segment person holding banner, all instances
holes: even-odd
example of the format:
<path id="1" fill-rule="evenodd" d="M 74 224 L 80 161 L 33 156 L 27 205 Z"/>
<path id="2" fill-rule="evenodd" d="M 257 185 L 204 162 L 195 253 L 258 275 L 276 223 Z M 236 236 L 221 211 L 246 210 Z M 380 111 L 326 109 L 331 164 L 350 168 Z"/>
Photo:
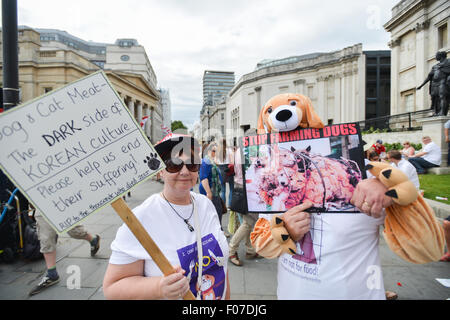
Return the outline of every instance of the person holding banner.
<path id="1" fill-rule="evenodd" d="M 174 273 L 164 276 L 156 264 L 125 224 L 118 229 L 116 236 L 111 245 L 112 252 L 103 283 L 103 291 L 106 299 L 181 299 L 190 289 L 197 299 L 229 299 L 230 293 L 227 268 L 228 252 L 228 245 L 222 230 L 213 204 L 207 197 L 190 191 L 198 181 L 200 162 L 198 142 L 190 136 L 174 134 L 170 137 L 166 137 L 154 147 L 167 167 L 160 173 L 164 182 L 163 192 L 152 195 L 132 211 L 159 246 L 161 251 L 175 269 Z"/>
<path id="2" fill-rule="evenodd" d="M 266 258 L 278 258 L 277 295 L 279 299 L 385 300 L 385 293 L 379 251 L 380 226 L 384 225 L 383 235 L 389 248 L 402 259 L 411 263 L 422 264 L 438 260 L 442 255 L 444 247 L 444 233 L 434 213 L 405 174 L 400 170 L 380 161 L 372 161 L 365 167 L 375 178 L 360 179 L 352 190 L 349 203 L 359 211 L 332 212 L 323 207 L 315 211 L 309 210 L 316 200 L 308 196 L 321 186 L 310 179 L 314 175 L 321 177 L 324 185 L 322 193 L 325 199 L 327 192 L 324 177 L 329 176 L 328 183 L 345 181 L 333 172 L 323 175 L 314 173 L 311 145 L 317 145 L 317 141 L 307 141 L 308 147 L 290 157 L 291 153 L 297 150 L 291 146 L 291 151 L 274 153 L 274 161 L 264 161 L 265 157 L 255 160 L 259 170 L 263 168 L 269 172 L 276 172 L 277 181 L 267 174 L 270 179 L 268 185 L 271 191 L 286 184 L 297 189 L 287 189 L 288 198 L 300 193 L 300 201 L 292 201 L 281 214 L 269 214 L 273 209 L 260 215 L 251 234 L 251 241 L 257 253 Z M 286 93 L 272 97 L 261 110 L 257 131 L 264 135 L 243 138 L 243 145 L 254 143 L 260 145 L 269 141 L 280 149 L 280 140 L 289 140 L 293 131 L 301 136 L 300 132 L 316 132 L 318 138 L 327 130 L 313 109 L 311 100 L 303 95 Z M 339 128 L 350 127 L 354 124 L 339 124 Z M 358 153 L 362 154 L 361 144 Z M 287 182 L 285 175 L 292 180 Z"/>

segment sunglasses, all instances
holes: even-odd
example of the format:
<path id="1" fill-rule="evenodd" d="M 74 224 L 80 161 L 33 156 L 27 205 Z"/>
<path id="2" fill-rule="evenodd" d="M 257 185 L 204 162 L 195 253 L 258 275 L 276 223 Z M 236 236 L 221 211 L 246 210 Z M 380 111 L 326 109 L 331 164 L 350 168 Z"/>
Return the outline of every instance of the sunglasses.
<path id="1" fill-rule="evenodd" d="M 198 172 L 200 168 L 200 164 L 185 163 L 185 162 L 179 159 L 176 160 L 176 163 L 170 159 L 164 162 L 166 166 L 166 170 L 170 173 L 177 173 L 181 171 L 184 165 L 186 165 L 186 168 L 191 172 Z"/>

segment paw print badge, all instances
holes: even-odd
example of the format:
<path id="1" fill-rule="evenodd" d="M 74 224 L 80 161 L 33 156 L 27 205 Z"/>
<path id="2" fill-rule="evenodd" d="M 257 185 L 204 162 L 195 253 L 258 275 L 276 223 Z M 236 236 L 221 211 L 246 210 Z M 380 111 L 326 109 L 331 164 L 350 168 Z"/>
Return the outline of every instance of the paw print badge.
<path id="1" fill-rule="evenodd" d="M 160 160 L 157 159 L 157 154 L 155 153 L 150 153 L 150 156 L 146 156 L 146 159 L 143 160 L 148 166 L 150 170 L 155 170 L 159 168 L 160 166 Z"/>

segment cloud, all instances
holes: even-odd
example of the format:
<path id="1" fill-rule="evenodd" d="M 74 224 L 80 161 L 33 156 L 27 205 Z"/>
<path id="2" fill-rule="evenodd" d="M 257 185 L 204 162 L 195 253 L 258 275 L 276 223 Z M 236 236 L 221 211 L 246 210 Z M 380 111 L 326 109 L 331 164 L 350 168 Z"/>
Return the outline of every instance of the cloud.
<path id="1" fill-rule="evenodd" d="M 66 31 L 80 38 L 97 42 L 112 43 L 118 38 L 135 38 L 145 49 L 157 76 L 159 85 L 170 90 L 173 120 L 182 120 L 190 129 L 199 116 L 202 104 L 202 83 L 203 71 L 208 69 L 234 71 L 236 75 L 236 82 L 243 75 L 253 71 L 259 61 L 270 58 L 275 59 L 315 52 L 335 51 L 357 43 L 363 43 L 363 50 L 379 50 L 388 49 L 389 34 L 381 26 L 390 19 L 391 8 L 399 1 L 395 0 L 363 1 L 353 0 L 344 1 L 288 0 L 209 1 L 205 0 L 127 1 L 80 0 L 76 2 L 43 0 L 20 0 L 19 5 L 19 23 L 38 28 L 54 28 Z"/>

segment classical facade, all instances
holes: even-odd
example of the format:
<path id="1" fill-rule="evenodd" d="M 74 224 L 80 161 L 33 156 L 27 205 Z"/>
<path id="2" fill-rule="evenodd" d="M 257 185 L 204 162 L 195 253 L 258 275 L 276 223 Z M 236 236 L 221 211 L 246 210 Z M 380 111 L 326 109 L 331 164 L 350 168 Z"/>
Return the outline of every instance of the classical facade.
<path id="1" fill-rule="evenodd" d="M 369 52 L 363 52 L 361 43 L 337 51 L 328 53 L 315 53 L 276 60 L 265 60 L 258 64 L 255 71 L 245 75 L 239 80 L 227 96 L 226 105 L 226 115 L 227 127 L 234 131 L 227 137 L 228 143 L 234 144 L 237 137 L 241 136 L 248 130 L 256 128 L 258 115 L 265 102 L 274 95 L 281 93 L 299 93 L 308 96 L 311 100 L 316 111 L 325 124 L 359 121 L 366 119 L 366 71 L 367 67 L 366 60 Z"/>
<path id="2" fill-rule="evenodd" d="M 171 106 L 170 93 L 168 89 L 165 89 L 161 88 L 158 90 L 160 94 L 160 105 L 162 110 L 163 116 L 163 125 L 168 128 L 170 129 L 171 127 L 172 118 L 171 113 Z"/>
<path id="3" fill-rule="evenodd" d="M 100 68 L 140 74 L 148 81 L 153 88 L 157 88 L 157 78 L 147 55 L 144 47 L 140 45 L 136 39 L 117 39 L 114 44 L 101 43 L 90 41 L 86 41 L 70 34 L 65 31 L 54 29 L 47 29 L 37 28 L 36 31 L 40 34 L 42 50 L 65 49 L 74 51 L 100 67 Z"/>
<path id="4" fill-rule="evenodd" d="M 73 50 L 55 47 L 51 49 L 41 46 L 41 35 L 36 30 L 26 27 L 19 27 L 19 73 L 20 103 L 30 100 L 99 70 L 99 66 Z M 157 142 L 161 134 L 160 125 L 162 121 L 162 111 L 158 106 L 159 94 L 141 74 L 109 70 L 104 70 L 113 86 L 120 95 L 139 124 L 143 115 L 150 115 L 153 120 L 146 123 L 145 130 L 152 142 Z M 4 61 L 1 56 L 2 52 L 0 47 L 0 60 Z M 2 82 L 2 74 L 0 74 L 0 82 Z"/>
<path id="5" fill-rule="evenodd" d="M 448 28 L 450 21 L 450 2 L 445 0 L 402 0 L 392 8 L 392 17 L 384 26 L 385 30 L 391 33 L 391 40 L 389 44 L 391 51 L 391 114 L 397 114 L 421 110 L 430 109 L 431 101 L 428 91 L 429 83 L 420 90 L 416 89 L 426 78 L 433 65 L 437 63 L 435 56 L 437 51 L 443 51 L 450 52 Z"/>

